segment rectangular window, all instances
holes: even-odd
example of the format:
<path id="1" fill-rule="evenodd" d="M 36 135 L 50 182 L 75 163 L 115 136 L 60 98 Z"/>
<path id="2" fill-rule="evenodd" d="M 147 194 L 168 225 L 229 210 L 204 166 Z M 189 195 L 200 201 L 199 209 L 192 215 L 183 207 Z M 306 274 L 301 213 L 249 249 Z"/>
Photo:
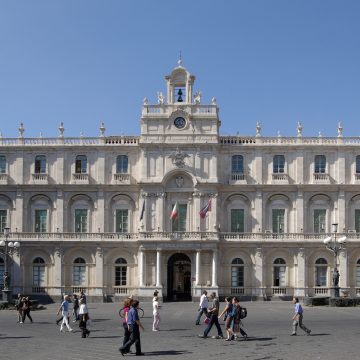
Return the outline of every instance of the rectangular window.
<path id="1" fill-rule="evenodd" d="M 274 279 L 273 286 L 285 286 L 286 284 L 285 280 L 286 268 L 285 266 L 275 266 L 274 269 Z"/>
<path id="2" fill-rule="evenodd" d="M 275 155 L 273 158 L 273 173 L 284 173 L 285 162 L 285 158 L 284 155 Z"/>
<path id="3" fill-rule="evenodd" d="M 79 174 L 82 173 L 87 173 L 87 157 L 84 155 L 79 155 L 76 157 L 75 166 L 75 172 Z"/>
<path id="4" fill-rule="evenodd" d="M 233 266 L 231 269 L 231 286 L 234 287 L 243 287 L 244 285 L 244 267 L 242 266 Z"/>
<path id="5" fill-rule="evenodd" d="M 46 285 L 45 280 L 45 266 L 40 266 L 34 265 L 33 268 L 33 286 L 44 286 Z"/>
<path id="6" fill-rule="evenodd" d="M 3 289 L 3 284 L 4 286 L 3 282 L 4 268 L 4 264 L 2 263 L 0 263 L 0 290 Z"/>
<path id="7" fill-rule="evenodd" d="M 244 209 L 231 209 L 231 232 L 244 232 Z"/>
<path id="8" fill-rule="evenodd" d="M 326 157 L 323 155 L 316 155 L 315 158 L 315 173 L 325 173 L 326 171 Z"/>
<path id="9" fill-rule="evenodd" d="M 272 212 L 272 232 L 275 233 L 284 233 L 285 215 L 285 209 L 273 209 Z"/>
<path id="10" fill-rule="evenodd" d="M 42 210 L 36 209 L 35 212 L 35 232 L 41 232 L 39 233 L 46 232 L 47 232 L 47 210 Z"/>
<path id="11" fill-rule="evenodd" d="M 123 233 L 127 233 L 128 231 L 128 210 L 126 209 L 117 209 L 116 212 L 116 232 Z"/>
<path id="12" fill-rule="evenodd" d="M 5 174 L 6 172 L 6 157 L 4 156 L 0 156 L 0 174 Z"/>
<path id="13" fill-rule="evenodd" d="M 82 265 L 74 265 L 73 268 L 73 285 L 76 286 L 83 286 L 85 285 L 86 275 L 86 266 Z"/>
<path id="14" fill-rule="evenodd" d="M 325 266 L 317 266 L 316 269 L 316 286 L 327 286 L 327 267 Z"/>
<path id="15" fill-rule="evenodd" d="M 314 212 L 314 233 L 325 233 L 326 231 L 326 209 L 315 209 Z"/>
<path id="16" fill-rule="evenodd" d="M 0 233 L 3 234 L 4 232 L 4 228 L 7 227 L 7 210 L 0 210 Z"/>
<path id="17" fill-rule="evenodd" d="M 86 209 L 75 209 L 75 232 L 81 233 L 85 233 L 88 232 L 88 210 Z"/>
<path id="18" fill-rule="evenodd" d="M 178 216 L 173 220 L 172 221 L 172 231 L 179 232 L 184 232 L 186 231 L 187 211 L 187 205 L 185 204 L 179 204 L 178 207 Z M 175 203 L 173 206 L 174 207 Z"/>
<path id="19" fill-rule="evenodd" d="M 355 212 L 355 229 L 357 233 L 360 233 L 360 209 L 356 209 Z"/>
<path id="20" fill-rule="evenodd" d="M 359 265 L 356 269 L 356 287 L 360 287 L 360 268 Z"/>
<path id="21" fill-rule="evenodd" d="M 127 267 L 125 266 L 116 266 L 115 269 L 115 286 L 126 286 L 127 284 L 127 278 L 126 280 L 127 274 Z"/>
<path id="22" fill-rule="evenodd" d="M 39 155 L 35 157 L 35 173 L 38 174 L 42 174 L 46 173 L 46 157 L 42 155 Z"/>

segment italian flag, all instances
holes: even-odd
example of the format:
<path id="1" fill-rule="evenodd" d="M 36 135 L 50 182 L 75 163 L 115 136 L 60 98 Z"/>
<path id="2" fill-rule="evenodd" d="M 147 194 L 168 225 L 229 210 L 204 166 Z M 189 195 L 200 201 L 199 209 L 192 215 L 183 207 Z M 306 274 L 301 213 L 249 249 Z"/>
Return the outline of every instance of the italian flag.
<path id="1" fill-rule="evenodd" d="M 172 210 L 170 217 L 170 219 L 176 219 L 178 215 L 179 210 L 178 203 L 179 202 L 176 202 Z"/>

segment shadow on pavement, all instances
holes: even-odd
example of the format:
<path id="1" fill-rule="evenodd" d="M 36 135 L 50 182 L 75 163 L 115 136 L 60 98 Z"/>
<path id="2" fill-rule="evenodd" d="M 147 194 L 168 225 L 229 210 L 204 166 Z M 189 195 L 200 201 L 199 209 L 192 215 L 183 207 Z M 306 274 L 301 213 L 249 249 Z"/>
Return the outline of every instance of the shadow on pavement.
<path id="1" fill-rule="evenodd" d="M 32 336 L 17 336 L 19 337 L 13 336 L 8 336 L 10 337 L 4 336 L 0 336 L 0 338 L 1 340 L 6 339 L 23 339 L 32 338 Z"/>
<path id="2" fill-rule="evenodd" d="M 324 333 L 311 333 L 310 337 L 317 336 L 328 336 L 332 334 Z"/>
<path id="3" fill-rule="evenodd" d="M 185 350 L 184 351 L 178 350 L 165 350 L 163 351 L 159 351 L 145 352 L 145 355 L 148 356 L 159 356 L 176 355 L 182 355 L 189 354 L 193 353 Z"/>
<path id="4" fill-rule="evenodd" d="M 191 329 L 169 329 L 167 330 L 164 331 L 184 331 L 193 330 Z"/>
<path id="5" fill-rule="evenodd" d="M 96 318 L 98 319 L 92 319 L 92 322 L 97 322 L 108 321 L 111 319 L 100 319 Z"/>
<path id="6" fill-rule="evenodd" d="M 252 341 L 268 341 L 276 339 L 276 337 L 248 337 L 247 340 L 238 340 L 241 341 L 247 342 Z"/>
<path id="7" fill-rule="evenodd" d="M 122 338 L 122 336 L 91 336 L 91 333 L 89 337 L 89 338 L 96 339 L 101 339 L 110 338 L 108 339 L 113 338 Z"/>

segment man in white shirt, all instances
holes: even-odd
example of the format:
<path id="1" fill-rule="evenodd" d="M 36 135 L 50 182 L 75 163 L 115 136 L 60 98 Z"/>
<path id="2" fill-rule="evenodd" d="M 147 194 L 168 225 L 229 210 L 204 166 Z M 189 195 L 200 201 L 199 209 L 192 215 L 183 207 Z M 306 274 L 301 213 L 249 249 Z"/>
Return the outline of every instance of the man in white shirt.
<path id="1" fill-rule="evenodd" d="M 200 325 L 201 315 L 204 313 L 206 316 L 208 312 L 207 311 L 209 301 L 207 297 L 207 292 L 208 291 L 204 290 L 202 295 L 200 299 L 199 306 L 199 310 L 198 315 L 196 321 L 196 325 Z"/>

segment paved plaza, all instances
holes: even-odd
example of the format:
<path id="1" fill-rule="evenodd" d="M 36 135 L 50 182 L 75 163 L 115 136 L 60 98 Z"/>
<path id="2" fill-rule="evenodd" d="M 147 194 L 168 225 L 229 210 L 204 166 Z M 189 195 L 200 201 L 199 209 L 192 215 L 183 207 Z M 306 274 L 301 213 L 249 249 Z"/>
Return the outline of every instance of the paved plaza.
<path id="1" fill-rule="evenodd" d="M 161 332 L 151 332 L 151 303 L 140 303 L 145 312 L 145 316 L 142 320 L 146 330 L 142 335 L 142 350 L 146 353 L 143 358 L 176 359 L 336 359 L 358 359 L 360 351 L 360 308 L 351 308 L 305 307 L 304 322 L 312 331 L 312 336 L 305 336 L 300 329 L 297 337 L 291 337 L 291 318 L 293 306 L 290 302 L 248 302 L 242 304 L 248 308 L 248 316 L 244 321 L 249 337 L 248 341 L 236 341 L 228 342 L 209 338 L 204 340 L 196 336 L 204 331 L 204 325 L 195 326 L 197 303 L 164 303 L 161 313 Z M 0 310 L 0 359 L 53 360 L 67 359 L 78 360 L 105 359 L 109 360 L 122 358 L 118 350 L 119 346 L 122 342 L 122 332 L 121 322 L 117 314 L 118 304 L 89 304 L 91 316 L 93 320 L 90 338 L 82 339 L 77 325 L 72 323 L 76 333 L 61 333 L 55 323 L 58 304 L 46 305 L 46 310 L 32 312 L 34 323 L 16 324 L 16 311 Z M 216 329 L 213 328 L 210 335 L 216 335 Z M 128 355 L 124 357 L 132 359 L 133 355 Z"/>

